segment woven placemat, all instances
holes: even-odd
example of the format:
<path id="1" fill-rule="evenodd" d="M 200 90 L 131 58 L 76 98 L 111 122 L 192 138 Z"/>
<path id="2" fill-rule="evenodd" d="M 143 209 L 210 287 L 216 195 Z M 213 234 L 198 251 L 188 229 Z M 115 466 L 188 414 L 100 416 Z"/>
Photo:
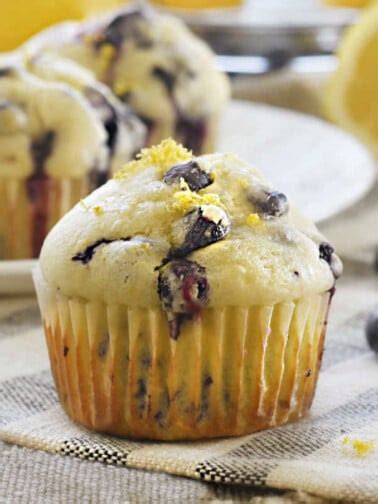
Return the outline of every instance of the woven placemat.
<path id="1" fill-rule="evenodd" d="M 218 483 L 250 485 L 286 489 L 300 489 L 323 497 L 358 502 L 378 502 L 378 362 L 368 349 L 364 340 L 362 326 L 367 314 L 361 312 L 329 334 L 327 347 L 315 402 L 310 416 L 301 422 L 243 437 L 202 442 L 176 443 L 134 442 L 90 432 L 72 423 L 65 415 L 59 405 L 51 376 L 37 307 L 32 305 L 1 314 L 0 327 L 0 440 L 35 449 L 122 466 L 160 471 Z"/>

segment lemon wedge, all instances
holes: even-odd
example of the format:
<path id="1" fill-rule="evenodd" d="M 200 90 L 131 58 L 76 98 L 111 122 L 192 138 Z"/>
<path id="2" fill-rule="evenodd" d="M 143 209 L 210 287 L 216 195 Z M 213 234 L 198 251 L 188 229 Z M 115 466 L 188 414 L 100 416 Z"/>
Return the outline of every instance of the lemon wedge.
<path id="1" fill-rule="evenodd" d="M 347 30 L 339 48 L 339 64 L 337 70 L 331 77 L 326 87 L 325 94 L 325 107 L 326 115 L 333 121 L 344 128 L 349 130 L 370 146 L 378 156 L 378 4 L 375 4 L 364 11 L 358 23 Z"/>
<path id="2" fill-rule="evenodd" d="M 50 25 L 63 20 L 81 19 L 101 11 L 122 5 L 122 0 L 53 0 L 49 1 L 43 0 L 4 0 L 1 4 L 0 27 L 0 51 L 7 51 L 15 48 L 36 32 Z"/>
<path id="3" fill-rule="evenodd" d="M 329 5 L 347 7 L 357 7 L 355 8 L 363 7 L 367 6 L 373 0 L 325 0 L 325 3 Z"/>

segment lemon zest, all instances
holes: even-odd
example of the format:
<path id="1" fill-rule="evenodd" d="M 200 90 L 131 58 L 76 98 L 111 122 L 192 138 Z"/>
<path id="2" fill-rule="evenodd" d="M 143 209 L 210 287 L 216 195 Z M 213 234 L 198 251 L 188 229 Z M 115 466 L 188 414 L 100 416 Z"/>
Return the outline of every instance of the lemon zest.
<path id="1" fill-rule="evenodd" d="M 106 43 L 102 45 L 100 49 L 99 56 L 100 72 L 103 74 L 107 71 L 110 65 L 114 59 L 116 55 L 116 51 L 115 47 L 111 44 L 110 43 Z"/>
<path id="2" fill-rule="evenodd" d="M 370 454 L 374 449 L 375 445 L 375 441 L 371 440 L 369 441 L 365 441 L 360 439 L 356 439 L 352 440 L 347 436 L 345 436 L 342 441 L 342 444 L 346 446 L 351 446 L 354 452 L 357 457 L 363 458 Z"/>
<path id="3" fill-rule="evenodd" d="M 183 147 L 182 145 L 177 143 L 171 138 L 167 138 L 158 145 L 142 149 L 140 153 L 137 154 L 136 159 L 128 163 L 115 173 L 114 178 L 119 180 L 125 178 L 135 171 L 139 171 L 151 166 L 156 166 L 162 173 L 174 165 L 188 160 L 193 157 L 192 152 Z"/>
<path id="4" fill-rule="evenodd" d="M 96 216 L 100 216 L 104 214 L 104 208 L 98 205 L 92 208 L 93 213 L 94 212 Z"/>
<path id="5" fill-rule="evenodd" d="M 250 183 L 247 179 L 243 178 L 244 179 L 240 179 L 240 186 L 244 189 L 246 189 L 250 187 Z"/>
<path id="6" fill-rule="evenodd" d="M 264 226 L 264 223 L 260 217 L 257 213 L 250 213 L 246 218 L 246 224 L 251 227 L 262 226 Z"/>
<path id="7" fill-rule="evenodd" d="M 178 191 L 173 194 L 173 198 L 176 200 L 172 204 L 172 208 L 181 212 L 185 213 L 189 210 L 195 206 L 208 205 L 214 205 L 223 207 L 218 194 L 212 193 L 207 193 L 203 195 L 198 194 L 190 191 Z"/>

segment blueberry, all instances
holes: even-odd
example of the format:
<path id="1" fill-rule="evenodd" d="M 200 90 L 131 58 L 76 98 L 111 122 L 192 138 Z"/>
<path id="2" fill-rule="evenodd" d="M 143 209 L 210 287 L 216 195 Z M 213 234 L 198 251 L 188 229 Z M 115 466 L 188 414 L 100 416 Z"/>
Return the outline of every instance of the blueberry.
<path id="1" fill-rule="evenodd" d="M 342 273 L 342 264 L 340 260 L 336 254 L 334 254 L 334 248 L 330 244 L 326 242 L 322 242 L 319 246 L 319 259 L 326 261 L 329 265 L 331 270 L 335 278 L 336 279 L 340 277 Z"/>
<path id="2" fill-rule="evenodd" d="M 89 263 L 92 259 L 95 254 L 98 247 L 109 244 L 115 241 L 128 241 L 132 238 L 127 237 L 126 238 L 112 239 L 108 239 L 104 238 L 96 241 L 92 244 L 86 247 L 84 251 L 76 253 L 71 259 L 72 261 L 76 261 L 80 262 L 85 265 Z"/>
<path id="3" fill-rule="evenodd" d="M 173 247 L 170 252 L 169 257 L 179 258 L 185 256 L 197 249 L 205 247 L 222 239 L 227 235 L 230 230 L 230 219 L 223 209 L 214 205 L 202 205 L 188 213 L 182 220 L 177 223 L 173 232 L 178 231 L 177 233 L 180 237 L 184 231 L 184 241 L 177 247 Z"/>
<path id="4" fill-rule="evenodd" d="M 371 349 L 378 354 L 378 311 L 369 316 L 366 326 L 366 335 L 368 343 Z"/>
<path id="5" fill-rule="evenodd" d="M 332 256 L 333 252 L 334 254 L 334 249 L 330 244 L 326 242 L 322 242 L 319 246 L 319 255 L 320 259 L 324 260 L 329 264 L 331 264 Z"/>
<path id="6" fill-rule="evenodd" d="M 87 87 L 85 90 L 85 95 L 88 100 L 96 111 L 99 117 L 102 122 L 107 133 L 107 145 L 109 148 L 111 154 L 113 153 L 117 142 L 119 118 L 115 109 L 103 94 L 97 90 L 91 87 Z"/>
<path id="7" fill-rule="evenodd" d="M 289 203 L 286 195 L 280 192 L 274 191 L 272 192 L 264 191 L 264 195 L 263 198 L 252 198 L 254 204 L 258 212 L 259 213 L 268 218 L 279 217 L 284 215 L 288 213 L 289 209 Z"/>
<path id="8" fill-rule="evenodd" d="M 200 154 L 203 153 L 205 141 L 209 134 L 208 129 L 208 121 L 202 118 L 197 119 L 189 118 L 184 115 L 179 111 L 175 127 L 175 135 L 186 148 L 192 151 L 196 154 Z"/>
<path id="9" fill-rule="evenodd" d="M 210 185 L 212 182 L 210 175 L 200 168 L 197 162 L 192 160 L 186 163 L 177 165 L 170 168 L 166 173 L 163 180 L 166 184 L 171 185 L 175 183 L 179 183 L 181 178 L 188 184 L 190 190 L 194 191 L 198 191 Z"/>
<path id="10" fill-rule="evenodd" d="M 44 135 L 36 139 L 32 142 L 31 149 L 31 155 L 34 163 L 34 167 L 35 173 L 40 175 L 43 173 L 44 167 L 46 161 L 53 151 L 56 134 L 52 131 L 47 131 Z"/>
<path id="11" fill-rule="evenodd" d="M 157 289 L 159 297 L 161 301 L 163 310 L 167 312 L 170 331 L 170 335 L 173 339 L 177 339 L 179 335 L 181 326 L 184 321 L 192 319 L 206 304 L 208 300 L 209 285 L 207 280 L 205 268 L 193 261 L 182 259 L 180 260 L 174 260 L 161 268 L 159 272 Z"/>
<path id="12" fill-rule="evenodd" d="M 172 92 L 176 81 L 175 75 L 167 70 L 160 66 L 154 66 L 151 71 L 151 74 L 156 78 L 162 82 L 166 89 L 169 96 Z"/>
<path id="13" fill-rule="evenodd" d="M 15 69 L 13 67 L 9 67 L 5 66 L 1 68 L 0 69 L 0 78 L 5 77 L 9 77 L 13 74 L 15 73 Z"/>
<path id="14" fill-rule="evenodd" d="M 147 19 L 143 12 L 139 10 L 134 10 L 121 14 L 117 16 L 110 22 L 105 31 L 104 36 L 104 42 L 109 43 L 118 48 L 123 44 L 124 40 L 128 38 L 133 39 L 138 47 L 147 48 L 152 46 L 152 41 L 147 32 L 146 25 Z"/>

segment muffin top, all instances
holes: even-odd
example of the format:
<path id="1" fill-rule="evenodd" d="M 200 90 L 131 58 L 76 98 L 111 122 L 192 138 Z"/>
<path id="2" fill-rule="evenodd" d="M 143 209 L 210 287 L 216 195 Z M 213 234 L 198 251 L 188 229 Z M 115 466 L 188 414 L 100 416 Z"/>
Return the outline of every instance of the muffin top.
<path id="1" fill-rule="evenodd" d="M 0 171 L 6 176 L 26 176 L 39 172 L 56 177 L 78 177 L 89 173 L 94 188 L 102 184 L 109 177 L 109 172 L 131 159 L 146 142 L 146 129 L 140 120 L 123 104 L 115 97 L 108 87 L 96 80 L 93 74 L 70 60 L 42 55 L 30 59 L 17 57 L 3 58 L 0 62 L 0 156 L 1 162 Z"/>
<path id="2" fill-rule="evenodd" d="M 146 129 L 143 124 L 127 106 L 119 101 L 107 86 L 98 81 L 92 73 L 71 60 L 46 54 L 41 54 L 29 59 L 24 58 L 23 62 L 29 72 L 48 82 L 63 82 L 79 92 L 84 97 L 88 104 L 94 111 L 98 119 L 105 129 L 108 161 L 107 168 L 116 169 L 135 155 L 146 142 Z"/>
<path id="3" fill-rule="evenodd" d="M 67 23 L 53 27 L 31 40 L 25 48 L 33 54 L 47 51 L 73 60 L 93 71 L 98 79 L 111 87 L 115 94 L 130 105 L 147 122 L 158 120 L 163 116 L 167 122 L 171 117 L 172 123 L 182 116 L 189 120 L 202 118 L 220 109 L 229 96 L 229 85 L 226 76 L 217 69 L 214 56 L 209 47 L 192 33 L 181 21 L 173 17 L 159 14 L 147 8 L 128 8 L 110 16 L 104 16 L 86 23 Z"/>
<path id="4" fill-rule="evenodd" d="M 103 166 L 107 159 L 106 136 L 105 131 L 94 110 L 78 91 L 63 83 L 47 82 L 31 74 L 16 64 L 9 65 L 0 65 L 0 175 L 4 177 L 24 177 L 34 174 L 43 173 L 56 177 L 72 176 L 77 178 L 88 172 L 94 167 Z"/>
<path id="5" fill-rule="evenodd" d="M 292 300 L 331 289 L 342 268 L 340 261 L 316 227 L 300 215 L 290 204 L 284 194 L 273 190 L 258 171 L 231 153 L 195 156 L 169 138 L 158 146 L 143 150 L 136 160 L 126 165 L 115 177 L 75 206 L 51 231 L 43 246 L 40 262 L 43 274 L 49 285 L 66 295 L 135 307 L 164 307 L 170 321 L 190 317 L 205 307 L 242 306 L 269 304 Z"/>

